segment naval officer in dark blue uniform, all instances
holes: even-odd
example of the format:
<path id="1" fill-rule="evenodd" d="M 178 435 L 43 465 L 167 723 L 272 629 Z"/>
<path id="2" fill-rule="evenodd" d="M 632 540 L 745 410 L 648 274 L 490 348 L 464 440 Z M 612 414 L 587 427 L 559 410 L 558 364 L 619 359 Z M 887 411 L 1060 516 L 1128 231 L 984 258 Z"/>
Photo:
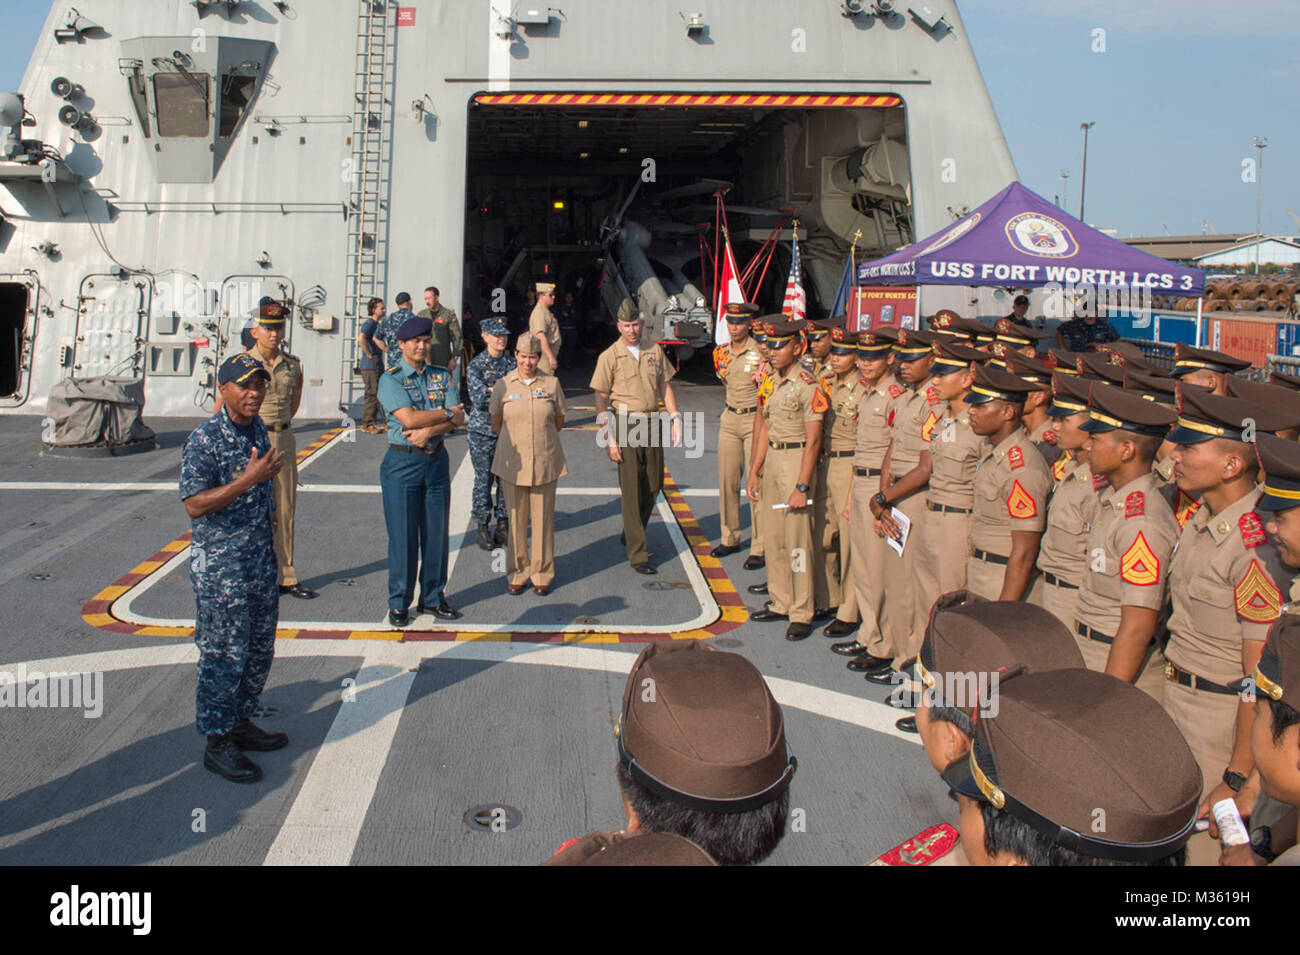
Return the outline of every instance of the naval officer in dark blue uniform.
<path id="1" fill-rule="evenodd" d="M 258 416 L 270 379 L 261 363 L 245 352 L 224 361 L 217 374 L 223 407 L 191 433 L 183 448 L 179 492 L 192 523 L 190 574 L 196 597 L 195 641 L 199 651 L 196 702 L 196 729 L 207 738 L 204 766 L 232 781 L 249 783 L 261 779 L 261 769 L 240 751 L 278 749 L 288 744 L 287 734 L 263 731 L 252 722 L 273 659 L 279 600 L 277 560 L 273 544 L 273 479 L 282 467 L 284 454 L 272 448 L 266 427 Z"/>
<path id="2" fill-rule="evenodd" d="M 395 332 L 400 356 L 379 380 L 378 399 L 386 413 L 389 448 L 379 469 L 383 506 L 388 536 L 389 592 L 389 624 L 398 627 L 408 624 L 418 565 L 420 578 L 419 613 L 430 613 L 446 621 L 462 616 L 444 599 L 449 553 L 448 523 L 450 504 L 450 480 L 444 436 L 465 423 L 464 411 L 451 390 L 451 373 L 428 363 L 432 339 L 432 320 L 411 315 Z"/>

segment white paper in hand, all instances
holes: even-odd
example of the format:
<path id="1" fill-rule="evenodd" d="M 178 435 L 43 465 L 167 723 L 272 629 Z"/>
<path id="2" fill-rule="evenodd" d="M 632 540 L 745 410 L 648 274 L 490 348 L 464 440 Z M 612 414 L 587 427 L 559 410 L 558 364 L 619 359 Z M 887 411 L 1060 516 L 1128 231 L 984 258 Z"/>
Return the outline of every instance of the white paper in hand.
<path id="1" fill-rule="evenodd" d="M 909 535 L 911 521 L 905 513 L 895 507 L 891 507 L 891 515 L 900 530 L 901 536 L 897 541 L 891 536 L 886 538 L 888 545 L 901 557 Z"/>

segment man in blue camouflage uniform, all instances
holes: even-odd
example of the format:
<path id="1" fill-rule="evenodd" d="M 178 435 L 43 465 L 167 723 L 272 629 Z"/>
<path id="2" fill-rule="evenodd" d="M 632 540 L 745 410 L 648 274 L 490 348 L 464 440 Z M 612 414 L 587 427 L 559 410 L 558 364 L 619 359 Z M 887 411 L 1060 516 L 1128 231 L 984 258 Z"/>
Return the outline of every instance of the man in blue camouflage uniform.
<path id="1" fill-rule="evenodd" d="M 224 361 L 218 373 L 223 408 L 193 431 L 184 445 L 179 490 L 192 524 L 190 574 L 197 601 L 195 639 L 199 654 L 196 700 L 197 730 L 208 738 L 203 765 L 233 782 L 256 782 L 262 772 L 241 750 L 275 750 L 288 744 L 287 734 L 265 732 L 251 722 L 273 659 L 278 613 L 278 568 L 273 543 L 273 479 L 283 464 L 283 452 L 274 451 L 259 413 L 269 379 L 261 363 L 245 352 Z"/>
<path id="2" fill-rule="evenodd" d="M 411 315 L 397 330 L 398 359 L 380 378 L 378 398 L 387 415 L 388 449 L 380 468 L 381 493 L 388 540 L 388 622 L 395 627 L 406 626 L 418 569 L 420 580 L 419 613 L 430 613 L 446 621 L 462 616 L 445 599 L 449 550 L 450 481 L 444 436 L 465 423 L 464 411 L 450 392 L 451 373 L 428 363 L 432 342 L 432 320 Z"/>
<path id="3" fill-rule="evenodd" d="M 399 292 L 395 299 L 396 310 L 380 319 L 374 337 L 375 344 L 384 350 L 383 363 L 385 370 L 392 368 L 402 358 L 397 336 L 398 330 L 404 322 L 415 316 L 411 309 L 412 299 L 408 292 Z"/>
<path id="4" fill-rule="evenodd" d="M 508 330 L 504 315 L 494 315 L 481 323 L 482 336 L 487 349 L 470 360 L 467 372 L 467 381 L 471 406 L 468 422 L 467 440 L 475 477 L 472 499 L 472 516 L 477 525 L 477 543 L 483 550 L 490 550 L 494 544 L 507 546 L 509 526 L 506 503 L 500 476 L 493 475 L 491 468 L 497 442 L 497 433 L 492 429 L 489 410 L 492 387 L 517 365 L 515 357 L 507 352 Z M 489 522 L 495 513 L 497 524 L 494 538 L 489 531 Z"/>

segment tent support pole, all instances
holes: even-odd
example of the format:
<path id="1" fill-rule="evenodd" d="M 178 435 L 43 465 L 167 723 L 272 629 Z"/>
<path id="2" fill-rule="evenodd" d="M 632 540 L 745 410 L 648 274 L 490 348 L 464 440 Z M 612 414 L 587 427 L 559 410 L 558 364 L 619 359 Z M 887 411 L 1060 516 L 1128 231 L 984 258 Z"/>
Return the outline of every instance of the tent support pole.
<path id="1" fill-rule="evenodd" d="M 1202 318 L 1203 298 L 1198 298 L 1196 305 L 1195 347 L 1202 347 L 1202 334 L 1203 322 Z"/>

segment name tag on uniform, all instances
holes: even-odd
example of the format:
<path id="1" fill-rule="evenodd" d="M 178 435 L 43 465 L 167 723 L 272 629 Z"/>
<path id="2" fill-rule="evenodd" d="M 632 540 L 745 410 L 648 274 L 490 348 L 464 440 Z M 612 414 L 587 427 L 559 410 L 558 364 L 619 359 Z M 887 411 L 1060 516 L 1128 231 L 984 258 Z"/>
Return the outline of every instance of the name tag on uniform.
<path id="1" fill-rule="evenodd" d="M 403 386 L 407 391 L 418 392 L 419 388 L 414 382 L 410 381 L 404 381 Z"/>
<path id="2" fill-rule="evenodd" d="M 505 400 L 509 401 L 518 399 L 522 397 L 522 394 L 518 393 L 506 395 Z"/>

